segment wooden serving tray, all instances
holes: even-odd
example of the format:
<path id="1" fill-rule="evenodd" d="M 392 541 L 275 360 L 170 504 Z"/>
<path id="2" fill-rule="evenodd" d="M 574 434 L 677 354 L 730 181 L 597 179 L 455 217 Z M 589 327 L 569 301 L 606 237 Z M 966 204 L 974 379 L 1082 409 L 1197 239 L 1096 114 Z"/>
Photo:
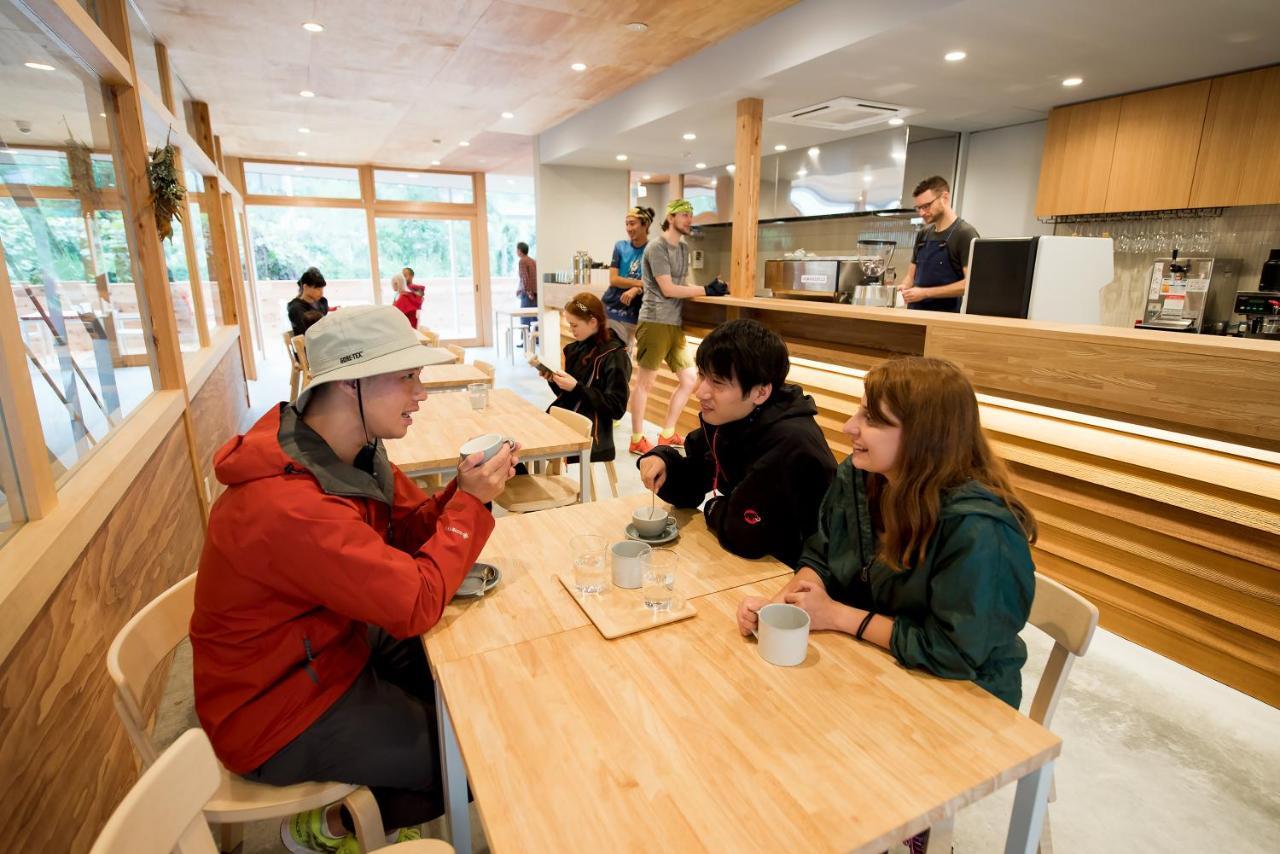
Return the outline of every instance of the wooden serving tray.
<path id="1" fill-rule="evenodd" d="M 570 579 L 560 575 L 556 576 L 560 582 L 606 639 L 613 639 L 696 616 L 696 610 L 688 600 L 678 598 L 669 611 L 653 611 L 644 606 L 642 589 L 623 589 L 610 584 L 599 594 L 581 594 Z"/>

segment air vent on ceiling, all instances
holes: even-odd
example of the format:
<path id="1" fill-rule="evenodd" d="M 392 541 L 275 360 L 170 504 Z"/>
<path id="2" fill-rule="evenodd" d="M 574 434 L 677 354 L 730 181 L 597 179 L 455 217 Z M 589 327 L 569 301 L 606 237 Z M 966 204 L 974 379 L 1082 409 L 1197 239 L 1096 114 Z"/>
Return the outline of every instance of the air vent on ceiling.
<path id="1" fill-rule="evenodd" d="M 897 105 L 844 96 L 786 112 L 769 120 L 797 125 L 843 131 L 883 122 L 891 118 L 906 116 L 913 111 Z"/>

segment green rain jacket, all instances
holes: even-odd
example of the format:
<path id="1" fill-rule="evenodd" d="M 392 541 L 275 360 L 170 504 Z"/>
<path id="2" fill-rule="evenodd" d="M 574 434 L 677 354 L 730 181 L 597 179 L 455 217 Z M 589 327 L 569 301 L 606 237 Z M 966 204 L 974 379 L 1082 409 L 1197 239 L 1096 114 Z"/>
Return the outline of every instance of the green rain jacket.
<path id="1" fill-rule="evenodd" d="M 878 549 L 867 498 L 866 476 L 847 459 L 840 466 L 820 508 L 819 528 L 807 541 L 797 566 L 811 568 L 822 578 L 829 596 L 840 602 L 895 618 L 889 650 L 903 666 L 924 669 L 940 677 L 971 680 L 1016 709 L 1021 699 L 1020 670 L 1026 659 L 1026 647 L 1018 635 L 1028 619 L 1035 588 L 1034 566 L 1026 536 L 1006 503 L 974 480 L 944 493 L 939 522 L 921 565 L 899 572 L 874 557 Z"/>

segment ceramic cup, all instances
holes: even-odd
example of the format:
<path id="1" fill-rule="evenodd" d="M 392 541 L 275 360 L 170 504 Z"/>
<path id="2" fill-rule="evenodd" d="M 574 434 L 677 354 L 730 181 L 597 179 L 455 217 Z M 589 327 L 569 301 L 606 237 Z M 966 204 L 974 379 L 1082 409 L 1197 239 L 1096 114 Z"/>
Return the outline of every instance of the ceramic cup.
<path id="1" fill-rule="evenodd" d="M 615 585 L 621 588 L 636 589 L 641 587 L 645 567 L 652 549 L 648 544 L 633 540 L 625 540 L 612 545 L 610 549 L 612 580 Z"/>
<path id="2" fill-rule="evenodd" d="M 641 537 L 654 538 L 661 536 L 668 525 L 669 515 L 665 507 L 642 507 L 633 512 L 632 521 L 636 531 Z"/>
<path id="3" fill-rule="evenodd" d="M 810 623 L 810 617 L 802 608 L 789 604 L 771 603 L 758 610 L 758 629 L 752 633 L 757 637 L 759 654 L 768 662 L 777 666 L 795 666 L 803 663 L 806 657 Z"/>
<path id="4" fill-rule="evenodd" d="M 478 452 L 483 452 L 483 462 L 486 462 L 493 457 L 504 443 L 515 445 L 513 440 L 496 433 L 492 433 L 476 437 L 463 444 L 459 450 L 460 458 L 466 458 Z"/>

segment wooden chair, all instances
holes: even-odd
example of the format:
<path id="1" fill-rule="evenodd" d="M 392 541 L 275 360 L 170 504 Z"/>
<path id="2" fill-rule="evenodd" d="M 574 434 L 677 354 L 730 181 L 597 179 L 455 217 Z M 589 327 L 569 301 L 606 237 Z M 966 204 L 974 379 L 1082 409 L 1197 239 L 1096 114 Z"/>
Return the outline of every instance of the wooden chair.
<path id="1" fill-rule="evenodd" d="M 1035 593 L 1028 623 L 1049 635 L 1055 642 L 1032 700 L 1028 716 L 1048 729 L 1075 659 L 1086 653 L 1098 624 L 1099 612 L 1091 602 L 1053 579 L 1037 572 Z M 954 816 L 943 823 L 936 823 L 931 830 L 928 851 L 950 852 Z M 1053 854 L 1048 812 L 1046 812 L 1039 847 L 1040 854 Z M 1049 801 L 1056 800 L 1056 787 L 1051 787 Z"/>
<path id="2" fill-rule="evenodd" d="M 450 353 L 454 355 L 457 364 L 463 364 L 465 361 L 465 351 L 461 346 L 450 344 L 445 345 L 445 347 Z"/>
<path id="3" fill-rule="evenodd" d="M 494 501 L 509 512 L 522 513 L 569 505 L 580 500 L 580 483 L 578 479 L 563 475 L 531 475 L 518 475 L 508 481 L 502 493 Z M 585 416 L 559 407 L 552 407 L 549 414 L 577 431 L 589 442 L 591 437 L 591 420 Z M 579 464 L 587 466 L 590 473 L 589 449 Z"/>
<path id="4" fill-rule="evenodd" d="M 427 346 L 436 347 L 440 347 L 440 337 L 438 333 L 426 328 L 420 328 L 419 331 L 424 338 L 424 342 Z"/>
<path id="5" fill-rule="evenodd" d="M 303 374 L 303 368 L 296 349 L 293 344 L 294 336 L 291 330 L 287 330 L 283 332 L 284 342 L 291 362 L 290 385 L 290 392 L 289 401 L 292 402 L 296 400 L 300 387 Z"/>
<path id="6" fill-rule="evenodd" d="M 182 854 L 215 854 L 217 850 L 210 827 L 203 813 L 206 804 L 219 788 L 222 773 L 207 736 L 202 730 L 193 728 L 182 734 L 144 773 L 110 817 L 89 854 L 167 854 L 172 851 Z M 443 841 L 432 839 L 384 846 L 384 850 L 402 854 L 450 854 L 454 848 Z"/>
<path id="7" fill-rule="evenodd" d="M 478 360 L 473 363 L 475 367 L 487 376 L 490 385 L 494 384 L 496 370 L 493 364 L 483 361 Z"/>
<path id="8" fill-rule="evenodd" d="M 142 711 L 142 696 L 148 681 L 171 652 L 186 637 L 194 606 L 196 574 L 192 573 L 146 605 L 119 631 L 107 653 L 107 670 L 116 687 L 114 705 L 125 729 L 145 769 L 157 761 L 160 755 L 147 730 L 147 718 Z M 280 818 L 340 801 L 346 805 L 352 817 L 358 839 L 371 841 L 368 850 L 385 846 L 385 832 L 375 800 L 367 788 L 343 783 L 317 782 L 278 787 L 246 780 L 220 767 L 220 778 L 215 790 L 206 800 L 204 811 L 209 823 L 219 826 L 222 850 L 229 851 L 241 842 L 244 822 Z"/>
<path id="9" fill-rule="evenodd" d="M 603 462 L 612 495 L 615 499 L 619 496 L 618 487 L 618 478 L 614 460 L 608 460 Z M 593 479 L 593 495 L 597 493 L 594 488 L 594 476 Z"/>
<path id="10" fill-rule="evenodd" d="M 309 361 L 307 355 L 305 335 L 293 336 L 291 341 L 292 347 L 298 361 L 302 377 L 302 385 L 305 386 L 310 380 L 312 376 L 309 369 Z"/>

